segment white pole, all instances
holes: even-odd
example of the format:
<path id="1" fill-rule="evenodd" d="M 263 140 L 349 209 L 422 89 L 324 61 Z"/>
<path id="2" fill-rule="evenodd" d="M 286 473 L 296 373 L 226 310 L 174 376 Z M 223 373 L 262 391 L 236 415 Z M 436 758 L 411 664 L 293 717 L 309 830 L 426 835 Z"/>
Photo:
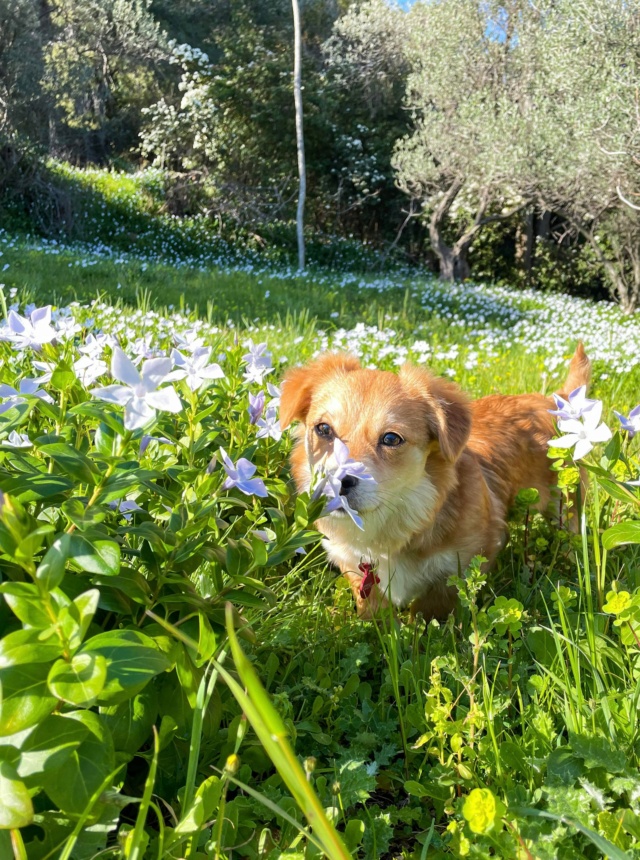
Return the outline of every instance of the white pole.
<path id="1" fill-rule="evenodd" d="M 296 115 L 296 134 L 299 180 L 299 190 L 297 212 L 297 230 L 299 270 L 303 270 L 305 266 L 305 251 L 303 221 L 306 192 L 306 173 L 303 128 L 303 111 L 301 77 L 301 32 L 300 13 L 298 0 L 292 0 L 294 28 L 294 99 Z"/>

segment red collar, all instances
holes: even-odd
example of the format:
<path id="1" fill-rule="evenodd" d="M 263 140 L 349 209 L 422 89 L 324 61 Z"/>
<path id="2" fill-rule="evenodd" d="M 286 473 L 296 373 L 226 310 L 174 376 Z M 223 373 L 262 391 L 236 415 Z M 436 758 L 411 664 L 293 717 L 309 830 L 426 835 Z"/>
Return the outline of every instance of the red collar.
<path id="1" fill-rule="evenodd" d="M 369 597 L 374 585 L 380 583 L 380 578 L 376 575 L 375 570 L 378 565 L 374 563 L 362 562 L 358 565 L 358 568 L 363 575 L 362 581 L 361 581 L 359 594 L 362 599 L 366 599 Z"/>

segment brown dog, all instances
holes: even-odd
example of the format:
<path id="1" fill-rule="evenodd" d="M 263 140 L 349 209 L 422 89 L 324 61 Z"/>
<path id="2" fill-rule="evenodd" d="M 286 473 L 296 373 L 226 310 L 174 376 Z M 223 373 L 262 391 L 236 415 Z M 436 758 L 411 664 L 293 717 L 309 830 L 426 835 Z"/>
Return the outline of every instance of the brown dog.
<path id="1" fill-rule="evenodd" d="M 364 527 L 361 531 L 343 511 L 336 511 L 318 522 L 329 557 L 349 579 L 361 617 L 370 617 L 389 600 L 397 607 L 411 606 L 412 613 L 422 612 L 426 618 L 445 617 L 455 607 L 455 590 L 446 585 L 449 576 L 465 569 L 474 556 L 483 555 L 491 565 L 507 537 L 506 516 L 520 488 L 536 488 L 540 495 L 539 509 L 548 509 L 556 476 L 549 468 L 547 441 L 554 436 L 553 400 L 537 393 L 513 396 L 493 395 L 471 402 L 456 385 L 408 363 L 397 373 L 360 368 L 357 358 L 343 354 L 327 354 L 308 365 L 288 372 L 282 390 L 280 419 L 282 428 L 297 420 L 301 422 L 292 456 L 293 473 L 299 490 L 309 489 L 311 470 L 330 455 L 336 436 L 347 445 L 352 458 L 363 463 L 377 484 L 350 477 L 343 479 L 341 492 L 363 519 Z M 571 362 L 568 377 L 560 393 L 566 394 L 589 381 L 591 365 L 580 343 Z M 380 585 L 365 598 L 359 565 L 362 561 L 375 565 Z"/>

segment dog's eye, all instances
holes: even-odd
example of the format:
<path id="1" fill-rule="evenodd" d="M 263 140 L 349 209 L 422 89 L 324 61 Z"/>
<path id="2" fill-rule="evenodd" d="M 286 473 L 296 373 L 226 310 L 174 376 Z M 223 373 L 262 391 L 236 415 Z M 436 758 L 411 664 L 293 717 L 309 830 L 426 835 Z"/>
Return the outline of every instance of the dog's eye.
<path id="1" fill-rule="evenodd" d="M 396 433 L 392 432 L 387 432 L 381 437 L 380 442 L 383 446 L 390 447 L 396 447 L 402 444 L 404 441 L 400 435 Z"/>
<path id="2" fill-rule="evenodd" d="M 315 426 L 315 430 L 318 436 L 325 438 L 329 438 L 333 436 L 333 432 L 331 427 L 326 423 L 320 423 Z"/>

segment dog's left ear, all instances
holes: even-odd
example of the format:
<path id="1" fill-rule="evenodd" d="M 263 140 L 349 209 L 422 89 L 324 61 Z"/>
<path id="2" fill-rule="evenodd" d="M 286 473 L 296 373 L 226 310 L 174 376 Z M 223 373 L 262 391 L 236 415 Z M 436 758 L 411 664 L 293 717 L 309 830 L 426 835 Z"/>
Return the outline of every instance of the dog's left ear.
<path id="1" fill-rule="evenodd" d="M 353 356 L 342 353 L 327 353 L 307 365 L 292 370 L 286 374 L 282 384 L 282 390 L 280 406 L 280 426 L 284 429 L 294 421 L 305 419 L 310 407 L 313 393 L 317 386 L 336 374 L 342 374 L 361 368 L 358 359 Z"/>
<path id="2" fill-rule="evenodd" d="M 467 443 L 470 434 L 472 417 L 468 398 L 455 383 L 434 376 L 425 369 L 406 364 L 401 368 L 399 376 L 403 383 L 412 394 L 424 401 L 427 424 L 438 445 L 443 458 L 451 463 L 458 459 Z"/>

